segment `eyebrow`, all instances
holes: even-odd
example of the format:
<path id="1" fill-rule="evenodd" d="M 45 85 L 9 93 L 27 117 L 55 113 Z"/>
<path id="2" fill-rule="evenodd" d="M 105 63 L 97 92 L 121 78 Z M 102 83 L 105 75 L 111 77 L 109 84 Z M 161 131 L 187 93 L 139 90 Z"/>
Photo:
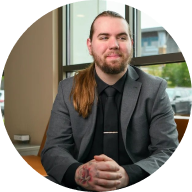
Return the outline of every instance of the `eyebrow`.
<path id="1" fill-rule="evenodd" d="M 110 34 L 108 33 L 100 33 L 97 37 L 104 35 L 106 36 L 110 36 Z M 128 34 L 124 32 L 120 33 L 116 36 L 120 36 L 124 35 L 128 36 Z"/>
<path id="2" fill-rule="evenodd" d="M 99 33 L 97 37 L 102 36 L 102 35 L 109 36 L 109 33 L 100 33 L 100 35 Z"/>
<path id="3" fill-rule="evenodd" d="M 128 34 L 124 32 L 119 34 L 116 36 L 120 36 L 124 35 L 128 36 Z"/>

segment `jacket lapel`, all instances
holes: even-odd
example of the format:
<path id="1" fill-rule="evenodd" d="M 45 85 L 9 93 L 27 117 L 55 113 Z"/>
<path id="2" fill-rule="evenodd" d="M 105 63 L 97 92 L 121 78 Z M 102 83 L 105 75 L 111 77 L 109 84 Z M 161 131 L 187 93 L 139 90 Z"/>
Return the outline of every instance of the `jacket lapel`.
<path id="1" fill-rule="evenodd" d="M 122 100 L 121 108 L 121 112 L 120 117 L 123 141 L 127 152 L 126 142 L 127 128 L 131 118 L 133 112 L 137 102 L 140 91 L 142 85 L 143 84 L 137 81 L 136 81 L 139 77 L 137 73 L 133 67 L 129 66 L 128 69 L 128 75 L 125 83 L 123 95 Z"/>

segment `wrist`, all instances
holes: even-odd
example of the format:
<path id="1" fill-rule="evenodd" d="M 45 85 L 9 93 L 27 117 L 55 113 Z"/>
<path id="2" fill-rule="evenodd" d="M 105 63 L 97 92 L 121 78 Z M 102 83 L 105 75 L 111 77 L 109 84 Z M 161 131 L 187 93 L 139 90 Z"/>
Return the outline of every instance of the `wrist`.
<path id="1" fill-rule="evenodd" d="M 63 177 L 62 181 L 62 185 L 63 185 L 69 188 L 75 189 L 77 186 L 75 179 L 75 173 L 77 169 L 80 165 L 83 165 L 80 163 L 74 163 L 70 165 L 66 171 Z"/>
<path id="2" fill-rule="evenodd" d="M 82 165 L 81 165 L 76 169 L 75 174 L 75 178 L 74 178 L 77 185 L 79 185 L 78 179 L 79 181 L 78 176 L 79 170 Z"/>

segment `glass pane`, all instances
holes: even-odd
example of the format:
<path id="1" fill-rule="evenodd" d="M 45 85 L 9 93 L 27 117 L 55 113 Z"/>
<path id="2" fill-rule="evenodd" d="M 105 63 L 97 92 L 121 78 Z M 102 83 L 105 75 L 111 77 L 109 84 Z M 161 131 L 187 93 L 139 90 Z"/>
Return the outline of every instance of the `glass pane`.
<path id="1" fill-rule="evenodd" d="M 124 17 L 125 19 L 125 4 L 113 1 L 107 0 L 107 9 L 106 10 L 114 11 L 118 13 Z"/>
<path id="2" fill-rule="evenodd" d="M 66 74 L 66 78 L 72 77 L 77 73 L 75 72 L 67 72 Z"/>
<path id="3" fill-rule="evenodd" d="M 139 54 L 141 54 L 136 56 L 146 56 L 164 54 L 169 53 L 173 53 L 180 52 L 180 50 L 178 46 L 174 40 L 171 36 L 160 24 L 155 21 L 150 17 L 144 13 L 142 12 L 140 12 L 141 16 L 141 41 L 140 46 L 142 46 L 137 48 L 141 51 L 138 51 Z"/>
<path id="4" fill-rule="evenodd" d="M 192 103 L 192 93 L 191 82 L 189 73 L 187 65 L 184 61 L 183 63 L 168 64 L 158 65 L 139 67 L 147 73 L 152 75 L 157 76 L 164 78 L 167 82 L 167 88 L 166 90 L 170 100 L 172 106 L 173 112 L 174 110 L 175 115 L 190 116 Z"/>
<path id="5" fill-rule="evenodd" d="M 125 16 L 125 5 L 123 4 L 118 3 L 109 1 L 105 1 L 97 0 L 95 1 L 89 1 L 77 2 L 70 5 L 70 27 L 71 25 L 70 34 L 71 37 L 70 42 L 70 63 L 71 65 L 75 64 L 90 63 L 94 60 L 92 58 L 89 54 L 87 47 L 86 42 L 89 36 L 89 33 L 91 25 L 95 17 L 100 13 L 106 10 L 111 10 L 120 13 L 124 18 Z"/>

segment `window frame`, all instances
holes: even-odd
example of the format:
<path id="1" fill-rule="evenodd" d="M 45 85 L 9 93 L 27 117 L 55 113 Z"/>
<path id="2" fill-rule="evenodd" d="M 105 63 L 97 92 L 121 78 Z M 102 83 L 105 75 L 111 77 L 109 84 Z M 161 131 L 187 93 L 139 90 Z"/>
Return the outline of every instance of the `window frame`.
<path id="1" fill-rule="evenodd" d="M 146 56 L 137 57 L 137 51 L 140 51 L 136 48 L 139 47 L 141 43 L 141 31 L 138 26 L 140 25 L 141 21 L 141 19 L 140 14 L 138 10 L 129 6 L 125 5 L 125 18 L 129 24 L 131 29 L 133 33 L 133 39 L 134 43 L 133 52 L 133 58 L 131 62 L 131 65 L 138 66 L 147 66 L 161 64 L 167 64 L 185 62 L 185 60 L 182 53 L 181 52 L 175 53 L 171 53 L 158 55 Z M 66 48 L 65 46 L 66 52 L 66 59 L 65 64 L 67 65 L 62 66 L 62 73 L 65 75 L 60 75 L 60 80 L 61 80 L 66 77 L 68 72 L 72 72 L 80 70 L 87 68 L 90 64 L 91 63 L 81 63 L 73 65 L 70 65 L 70 36 L 70 19 L 69 21 L 70 15 L 70 5 L 66 5 L 64 9 L 64 6 L 61 11 L 65 13 L 66 17 L 65 26 L 66 27 L 62 26 L 62 29 L 66 28 L 66 34 L 65 38 L 66 42 Z M 64 47 L 62 47 L 62 52 L 64 52 Z M 61 64 L 62 65 L 63 63 L 63 58 Z"/>

